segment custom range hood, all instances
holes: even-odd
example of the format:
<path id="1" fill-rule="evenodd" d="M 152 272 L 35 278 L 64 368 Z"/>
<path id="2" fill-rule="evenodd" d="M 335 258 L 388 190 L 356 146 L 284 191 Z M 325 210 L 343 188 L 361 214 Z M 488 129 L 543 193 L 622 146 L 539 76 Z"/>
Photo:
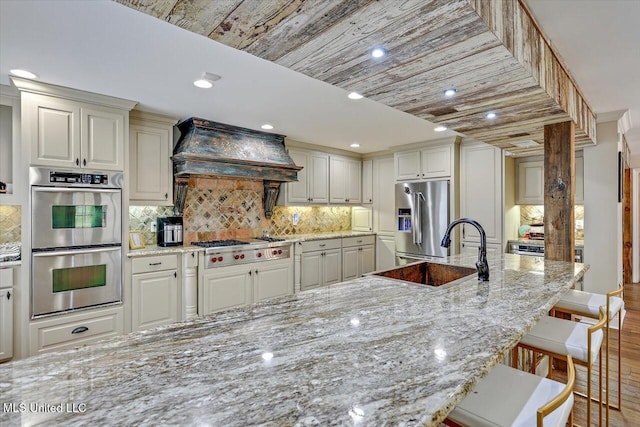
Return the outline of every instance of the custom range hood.
<path id="1" fill-rule="evenodd" d="M 264 180 L 264 203 L 265 217 L 270 218 L 278 195 L 281 183 L 286 182 L 297 181 L 297 172 L 303 168 L 296 165 L 285 150 L 284 136 L 229 125 L 198 118 L 189 118 L 178 124 L 181 135 L 172 155 L 174 174 L 178 188 L 177 194 L 183 194 L 176 201 L 177 210 L 181 213 L 186 194 L 185 187 L 185 180 L 181 179 L 194 175 L 216 177 L 227 177 L 241 179 Z"/>

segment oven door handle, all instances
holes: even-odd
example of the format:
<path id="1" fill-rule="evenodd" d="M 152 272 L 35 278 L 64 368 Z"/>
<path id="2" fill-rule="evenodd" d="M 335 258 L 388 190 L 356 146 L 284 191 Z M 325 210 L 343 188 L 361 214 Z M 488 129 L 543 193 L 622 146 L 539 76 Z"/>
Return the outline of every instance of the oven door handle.
<path id="1" fill-rule="evenodd" d="M 36 192 L 55 192 L 57 193 L 62 192 L 66 193 L 77 192 L 104 193 L 118 193 L 122 191 L 118 188 L 102 188 L 80 187 L 46 187 L 32 186 L 33 190 Z"/>
<path id="2" fill-rule="evenodd" d="M 113 246 L 96 248 L 87 248 L 68 250 L 54 250 L 48 251 L 34 252 L 31 254 L 35 257 L 60 256 L 75 255 L 90 253 L 97 253 L 117 251 L 121 251 L 121 245 L 117 246 Z"/>

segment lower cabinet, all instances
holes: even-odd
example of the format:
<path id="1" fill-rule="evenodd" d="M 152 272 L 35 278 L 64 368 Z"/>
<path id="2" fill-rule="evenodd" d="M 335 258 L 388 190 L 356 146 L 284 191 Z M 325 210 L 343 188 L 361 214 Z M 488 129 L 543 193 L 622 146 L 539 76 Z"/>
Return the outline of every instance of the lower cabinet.
<path id="1" fill-rule="evenodd" d="M 370 236 L 342 238 L 342 281 L 354 279 L 372 271 L 375 269 L 375 236 Z"/>
<path id="2" fill-rule="evenodd" d="M 123 334 L 123 306 L 114 307 L 94 310 L 40 320 L 32 321 L 29 326 L 30 344 L 30 355 L 34 355 L 47 352 L 73 348 Z"/>
<path id="3" fill-rule="evenodd" d="M 173 323 L 181 320 L 181 298 L 178 292 L 177 267 L 177 254 L 164 255 L 134 258 L 132 262 L 132 331 L 138 331 Z"/>
<path id="4" fill-rule="evenodd" d="M 478 242 L 473 242 L 463 241 L 461 244 L 461 255 L 472 255 L 477 256 L 478 252 L 478 249 L 480 245 Z M 503 249 L 500 244 L 487 244 L 487 256 L 489 257 L 499 255 L 503 253 Z"/>
<path id="5" fill-rule="evenodd" d="M 13 302 L 14 298 L 13 283 L 14 281 L 13 268 L 8 268 L 4 269 L 0 269 L 0 361 L 11 359 L 13 356 Z"/>
<path id="6" fill-rule="evenodd" d="M 342 280 L 342 252 L 341 248 L 342 244 L 341 239 L 327 239 L 302 242 L 300 286 L 301 290 L 305 290 L 338 283 Z"/>
<path id="7" fill-rule="evenodd" d="M 205 270 L 202 291 L 202 315 L 204 315 L 231 308 L 246 306 L 273 298 L 293 294 L 293 271 L 291 258 L 280 261 L 272 261 Z"/>

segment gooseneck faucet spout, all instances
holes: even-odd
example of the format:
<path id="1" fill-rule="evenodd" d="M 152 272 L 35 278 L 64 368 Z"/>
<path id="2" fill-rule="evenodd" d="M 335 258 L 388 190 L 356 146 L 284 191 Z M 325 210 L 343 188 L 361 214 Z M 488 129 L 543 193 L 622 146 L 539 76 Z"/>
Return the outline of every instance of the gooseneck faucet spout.
<path id="1" fill-rule="evenodd" d="M 441 246 L 448 248 L 450 245 L 450 233 L 455 226 L 462 223 L 466 223 L 474 226 L 478 231 L 480 235 L 480 246 L 478 249 L 478 259 L 476 263 L 476 267 L 478 271 L 478 280 L 483 281 L 489 281 L 489 269 L 486 254 L 486 234 L 482 226 L 475 220 L 468 218 L 461 218 L 454 221 L 449 224 L 441 243 Z"/>

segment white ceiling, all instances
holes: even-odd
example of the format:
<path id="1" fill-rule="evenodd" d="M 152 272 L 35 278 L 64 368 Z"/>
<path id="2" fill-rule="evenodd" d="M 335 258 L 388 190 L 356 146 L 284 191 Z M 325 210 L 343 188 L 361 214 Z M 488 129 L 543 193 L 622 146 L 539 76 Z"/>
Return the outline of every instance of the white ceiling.
<path id="1" fill-rule="evenodd" d="M 618 117 L 627 109 L 631 127 L 626 134 L 632 154 L 640 154 L 640 0 L 525 0 L 542 29 L 566 64 L 600 121 Z"/>
<path id="2" fill-rule="evenodd" d="M 275 125 L 274 131 L 300 141 L 363 153 L 373 152 L 399 145 L 453 136 L 453 132 L 436 133 L 432 123 L 366 99 L 355 101 L 347 99 L 345 91 L 195 34 L 113 2 L 103 1 L 64 1 L 0 0 L 0 83 L 9 84 L 8 73 L 11 68 L 24 68 L 34 72 L 45 82 L 138 101 L 142 109 L 184 118 L 193 116 L 255 129 L 267 122 Z M 632 127 L 627 136 L 634 154 L 640 154 L 640 78 L 640 0 L 587 0 L 578 2 L 569 0 L 526 0 L 536 18 L 568 66 L 594 110 L 602 117 L 611 112 L 628 109 Z M 206 71 L 222 76 L 212 90 L 196 89 L 191 82 Z M 349 148 L 351 142 L 360 142 L 361 149 Z"/>
<path id="3" fill-rule="evenodd" d="M 8 74 L 10 69 L 23 68 L 36 73 L 40 81 L 138 101 L 141 109 L 172 115 L 178 118 L 197 117 L 260 130 L 261 124 L 270 123 L 276 127 L 272 132 L 284 134 L 295 140 L 363 153 L 385 150 L 392 146 L 454 136 L 452 131 L 436 133 L 432 123 L 367 99 L 355 101 L 348 99 L 346 91 L 190 32 L 113 2 L 101 1 L 28 1 L 0 0 L 0 84 L 9 84 Z M 206 71 L 222 77 L 211 90 L 194 88 L 192 82 Z M 353 141 L 362 144 L 358 150 L 348 147 Z"/>

